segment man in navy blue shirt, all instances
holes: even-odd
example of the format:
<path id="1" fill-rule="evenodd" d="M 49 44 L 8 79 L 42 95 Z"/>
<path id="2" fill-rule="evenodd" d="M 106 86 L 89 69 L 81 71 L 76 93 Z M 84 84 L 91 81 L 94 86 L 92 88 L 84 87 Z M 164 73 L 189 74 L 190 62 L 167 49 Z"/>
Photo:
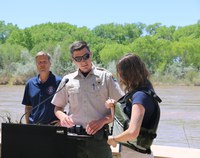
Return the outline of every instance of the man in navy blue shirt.
<path id="1" fill-rule="evenodd" d="M 54 113 L 54 105 L 50 103 L 52 99 L 50 96 L 54 94 L 56 91 L 61 80 L 61 77 L 55 75 L 50 71 L 51 61 L 51 56 L 47 53 L 42 51 L 37 53 L 35 58 L 37 70 L 38 70 L 38 76 L 32 78 L 27 81 L 22 102 L 23 105 L 25 105 L 25 120 L 27 124 L 51 124 L 55 122 L 58 120 Z M 49 99 L 46 98 L 50 97 Z M 47 99 L 46 101 L 43 100 Z"/>

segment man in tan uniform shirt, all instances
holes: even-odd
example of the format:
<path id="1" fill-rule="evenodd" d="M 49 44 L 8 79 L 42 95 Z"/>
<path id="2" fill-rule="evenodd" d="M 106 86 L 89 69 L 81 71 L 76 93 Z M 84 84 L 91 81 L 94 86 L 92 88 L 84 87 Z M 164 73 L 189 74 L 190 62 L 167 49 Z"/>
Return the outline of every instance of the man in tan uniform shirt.
<path id="1" fill-rule="evenodd" d="M 58 89 L 63 85 L 66 79 L 69 79 L 69 81 L 63 89 L 54 96 L 52 102 L 55 106 L 55 114 L 60 120 L 61 125 L 70 128 L 76 125 L 81 125 L 85 131 L 86 134 L 94 136 L 90 139 L 78 142 L 78 158 L 112 158 L 112 153 L 110 147 L 107 143 L 107 135 L 103 132 L 99 132 L 104 130 L 105 126 L 112 121 L 111 115 L 109 110 L 105 107 L 105 102 L 109 97 L 117 100 L 124 95 L 117 82 L 113 78 L 112 74 L 106 70 L 102 68 L 98 68 L 93 65 L 91 60 L 92 54 L 86 42 L 82 41 L 76 41 L 70 46 L 71 57 L 78 70 L 73 73 L 66 75 L 63 79 Z M 69 111 L 66 115 L 63 111 L 66 104 L 70 105 L 69 106 Z M 101 133 L 100 137 L 95 137 L 97 133 Z"/>

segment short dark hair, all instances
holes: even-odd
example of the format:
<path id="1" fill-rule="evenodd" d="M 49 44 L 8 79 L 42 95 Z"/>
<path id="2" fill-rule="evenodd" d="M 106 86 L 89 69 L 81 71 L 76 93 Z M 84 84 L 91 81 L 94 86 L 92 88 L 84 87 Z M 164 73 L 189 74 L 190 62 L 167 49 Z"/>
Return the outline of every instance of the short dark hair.
<path id="1" fill-rule="evenodd" d="M 77 50 L 82 50 L 83 48 L 87 48 L 89 52 L 90 50 L 88 44 L 84 41 L 76 41 L 70 45 L 70 52 L 72 56 L 73 54 L 73 52 Z"/>

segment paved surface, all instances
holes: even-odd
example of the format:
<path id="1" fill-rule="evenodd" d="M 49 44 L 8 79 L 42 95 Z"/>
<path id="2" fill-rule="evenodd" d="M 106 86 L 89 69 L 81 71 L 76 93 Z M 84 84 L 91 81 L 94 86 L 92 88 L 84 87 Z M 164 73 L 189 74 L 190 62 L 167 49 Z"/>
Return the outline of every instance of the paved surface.
<path id="1" fill-rule="evenodd" d="M 152 150 L 154 154 L 154 158 L 200 158 L 200 149 L 188 148 L 175 147 L 169 146 L 152 145 Z M 112 158 L 122 158 L 120 155 L 119 151 L 118 153 L 118 147 L 114 148 L 112 148 L 113 153 L 114 157 Z M 131 158 L 131 155 L 128 155 L 128 157 L 123 157 L 124 158 Z"/>
<path id="2" fill-rule="evenodd" d="M 154 157 L 157 158 L 200 158 L 200 149 L 188 148 L 175 147 L 169 146 L 152 145 L 152 150 L 154 154 Z M 113 154 L 113 158 L 121 158 L 119 151 L 119 146 L 115 147 L 117 148 L 112 148 Z M 1 138 L 0 140 L 0 158 L 1 158 Z M 127 157 L 125 158 L 130 158 L 131 155 L 130 155 Z"/>

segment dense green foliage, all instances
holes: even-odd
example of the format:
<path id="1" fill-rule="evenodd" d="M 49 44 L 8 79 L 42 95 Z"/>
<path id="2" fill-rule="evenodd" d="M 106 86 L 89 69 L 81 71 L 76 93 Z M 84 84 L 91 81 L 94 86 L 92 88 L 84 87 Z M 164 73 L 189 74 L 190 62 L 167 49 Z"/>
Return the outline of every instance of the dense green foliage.
<path id="1" fill-rule="evenodd" d="M 76 40 L 84 40 L 88 42 L 93 53 L 93 59 L 95 63 L 104 67 L 115 73 L 115 62 L 126 53 L 131 52 L 139 55 L 144 61 L 152 74 L 152 79 L 156 82 L 170 82 L 177 83 L 181 80 L 188 84 L 200 85 L 200 21 L 193 25 L 182 27 L 171 26 L 169 27 L 164 26 L 160 23 L 156 23 L 148 26 L 142 23 L 124 24 L 116 24 L 112 23 L 99 25 L 92 29 L 85 27 L 79 27 L 66 23 L 48 23 L 37 25 L 23 29 L 19 29 L 17 26 L 10 23 L 6 25 L 4 21 L 0 21 L 0 84 L 24 84 L 28 78 L 36 74 L 34 57 L 37 52 L 43 50 L 49 52 L 52 56 L 52 71 L 61 76 L 74 70 L 74 66 L 71 61 L 69 51 L 69 45 Z"/>

